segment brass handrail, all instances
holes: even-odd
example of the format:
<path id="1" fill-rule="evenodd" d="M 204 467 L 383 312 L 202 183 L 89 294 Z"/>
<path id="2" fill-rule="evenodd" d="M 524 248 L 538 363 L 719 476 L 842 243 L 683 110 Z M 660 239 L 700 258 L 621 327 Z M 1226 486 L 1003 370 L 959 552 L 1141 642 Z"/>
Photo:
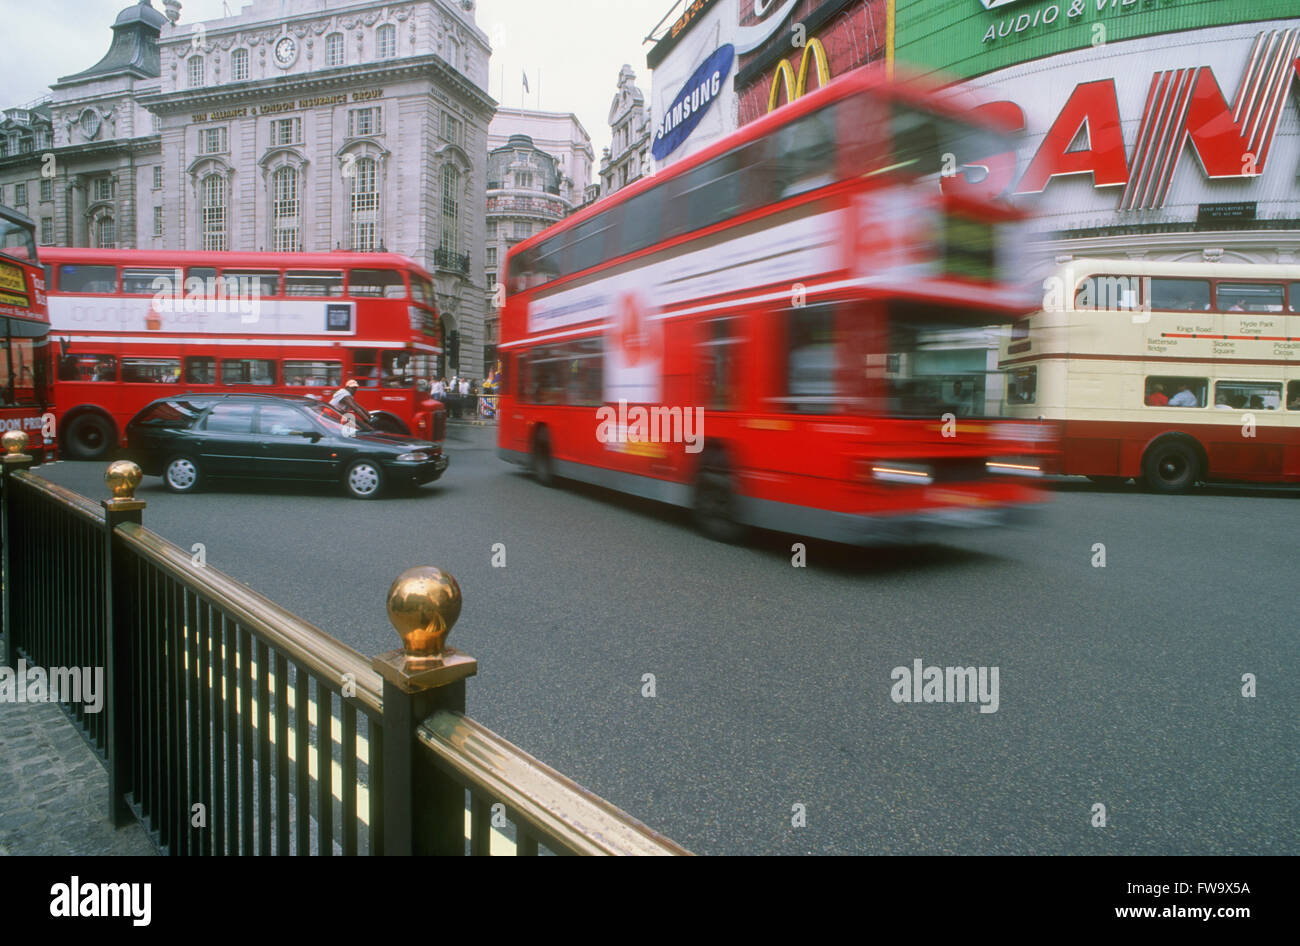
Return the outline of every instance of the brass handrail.
<path id="1" fill-rule="evenodd" d="M 471 787 L 501 802 L 525 824 L 527 828 L 559 852 L 593 855 L 690 855 L 689 851 L 569 779 L 475 721 L 459 713 L 441 711 L 427 718 L 416 731 L 419 741 Z"/>
<path id="2" fill-rule="evenodd" d="M 349 673 L 355 682 L 356 698 L 374 714 L 382 714 L 382 678 L 371 668 L 369 659 L 303 619 L 209 565 L 196 566 L 189 553 L 136 523 L 118 525 L 115 531 L 129 547 L 211 601 L 242 625 L 254 631 L 268 643 L 321 678 L 338 680 L 341 686 Z"/>
<path id="3" fill-rule="evenodd" d="M 45 494 L 52 499 L 64 505 L 96 525 L 104 525 L 104 514 L 102 508 L 95 502 L 79 494 L 47 480 L 29 471 L 17 471 L 10 474 L 10 478 L 20 482 L 29 487 Z"/>

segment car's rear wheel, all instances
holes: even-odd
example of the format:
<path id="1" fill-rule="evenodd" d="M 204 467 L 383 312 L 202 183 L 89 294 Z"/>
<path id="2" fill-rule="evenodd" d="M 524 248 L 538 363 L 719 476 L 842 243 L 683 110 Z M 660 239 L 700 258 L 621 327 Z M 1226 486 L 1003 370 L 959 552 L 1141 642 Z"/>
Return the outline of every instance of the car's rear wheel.
<path id="1" fill-rule="evenodd" d="M 105 458 L 113 446 L 116 438 L 112 423 L 100 414 L 87 413 L 74 418 L 67 426 L 62 437 L 69 457 L 76 460 L 93 460 Z"/>
<path id="2" fill-rule="evenodd" d="M 198 490 L 201 480 L 201 473 L 197 461 L 187 456 L 176 456 L 169 460 L 165 466 L 163 476 L 165 484 L 170 491 L 177 493 L 190 493 Z"/>
<path id="3" fill-rule="evenodd" d="M 1191 489 L 1201 477 L 1201 463 L 1196 451 L 1189 443 L 1179 440 L 1167 440 L 1153 446 L 1147 451 L 1143 463 L 1144 480 L 1148 487 L 1160 493 L 1181 493 Z"/>
<path id="4" fill-rule="evenodd" d="M 360 499 L 372 499 L 380 495 L 383 489 L 384 479 L 382 470 L 377 462 L 369 460 L 360 460 L 351 464 L 346 471 L 344 479 L 344 485 L 347 491 L 352 497 Z"/>

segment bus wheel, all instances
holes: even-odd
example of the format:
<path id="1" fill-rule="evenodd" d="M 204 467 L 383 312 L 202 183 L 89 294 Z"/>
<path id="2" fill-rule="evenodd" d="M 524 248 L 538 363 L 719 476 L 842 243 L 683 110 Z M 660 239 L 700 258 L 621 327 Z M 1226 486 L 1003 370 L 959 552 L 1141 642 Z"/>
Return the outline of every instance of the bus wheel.
<path id="1" fill-rule="evenodd" d="M 376 414 L 371 417 L 371 422 L 374 427 L 381 432 L 408 435 L 409 431 L 405 429 L 401 422 L 389 415 L 383 414 Z"/>
<path id="2" fill-rule="evenodd" d="M 717 542 L 736 543 L 745 535 L 745 527 L 737 520 L 735 495 L 730 471 L 721 455 L 714 453 L 702 460 L 697 476 L 694 490 L 693 515 L 696 525 L 703 534 Z"/>
<path id="3" fill-rule="evenodd" d="M 1193 447 L 1181 440 L 1168 440 L 1150 447 L 1143 460 L 1144 481 L 1148 487 L 1158 492 L 1172 494 L 1188 491 L 1200 478 L 1201 474 L 1199 457 Z"/>
<path id="4" fill-rule="evenodd" d="M 96 460 L 106 457 L 115 443 L 115 432 L 112 424 L 102 416 L 91 412 L 74 418 L 67 426 L 63 438 L 69 458 L 79 460 Z"/>
<path id="5" fill-rule="evenodd" d="M 549 434 L 544 427 L 535 432 L 531 462 L 531 470 L 538 483 L 546 487 L 551 487 L 555 485 L 554 465 Z"/>
<path id="6" fill-rule="evenodd" d="M 164 481 L 167 488 L 171 491 L 177 493 L 189 493 L 194 492 L 198 489 L 201 478 L 199 467 L 196 461 L 189 457 L 183 456 L 177 456 L 168 461 L 164 471 Z"/>

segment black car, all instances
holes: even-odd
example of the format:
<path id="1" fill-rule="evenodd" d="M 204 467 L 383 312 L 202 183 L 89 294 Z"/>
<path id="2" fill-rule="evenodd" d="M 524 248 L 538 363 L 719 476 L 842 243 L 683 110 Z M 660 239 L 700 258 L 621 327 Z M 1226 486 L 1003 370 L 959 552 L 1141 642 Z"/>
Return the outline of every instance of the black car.
<path id="1" fill-rule="evenodd" d="M 180 493 L 194 492 L 208 477 L 270 478 L 341 483 L 350 495 L 364 499 L 375 498 L 388 486 L 414 486 L 438 480 L 449 464 L 440 444 L 377 430 L 365 421 L 343 415 L 323 401 L 297 396 L 187 394 L 156 400 L 140 411 L 125 427 L 129 454 L 147 475 L 162 476 L 168 489 Z"/>

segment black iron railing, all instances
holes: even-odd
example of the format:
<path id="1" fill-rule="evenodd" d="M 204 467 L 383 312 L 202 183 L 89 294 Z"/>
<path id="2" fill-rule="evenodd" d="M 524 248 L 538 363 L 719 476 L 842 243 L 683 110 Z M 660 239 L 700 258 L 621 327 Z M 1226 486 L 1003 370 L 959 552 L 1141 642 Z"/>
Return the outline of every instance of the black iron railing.
<path id="1" fill-rule="evenodd" d="M 100 713 L 73 698 L 64 705 L 109 770 L 108 816 L 117 825 L 135 819 L 148 830 L 160 852 L 171 854 L 482 854 L 497 853 L 681 854 L 689 853 L 465 716 L 465 683 L 478 664 L 440 644 L 460 611 L 459 589 L 451 577 L 431 568 L 409 570 L 390 589 L 389 618 L 401 630 L 399 604 L 442 631 L 435 649 L 422 654 L 405 634 L 406 648 L 369 659 L 141 525 L 144 503 L 131 498 L 140 468 L 121 461 L 110 465 L 107 479 L 117 496 L 97 505 L 24 469 L 31 459 L 13 452 L 0 467 L 0 537 L 3 541 L 3 607 L 7 660 L 52 668 L 101 668 L 104 682 Z"/>

